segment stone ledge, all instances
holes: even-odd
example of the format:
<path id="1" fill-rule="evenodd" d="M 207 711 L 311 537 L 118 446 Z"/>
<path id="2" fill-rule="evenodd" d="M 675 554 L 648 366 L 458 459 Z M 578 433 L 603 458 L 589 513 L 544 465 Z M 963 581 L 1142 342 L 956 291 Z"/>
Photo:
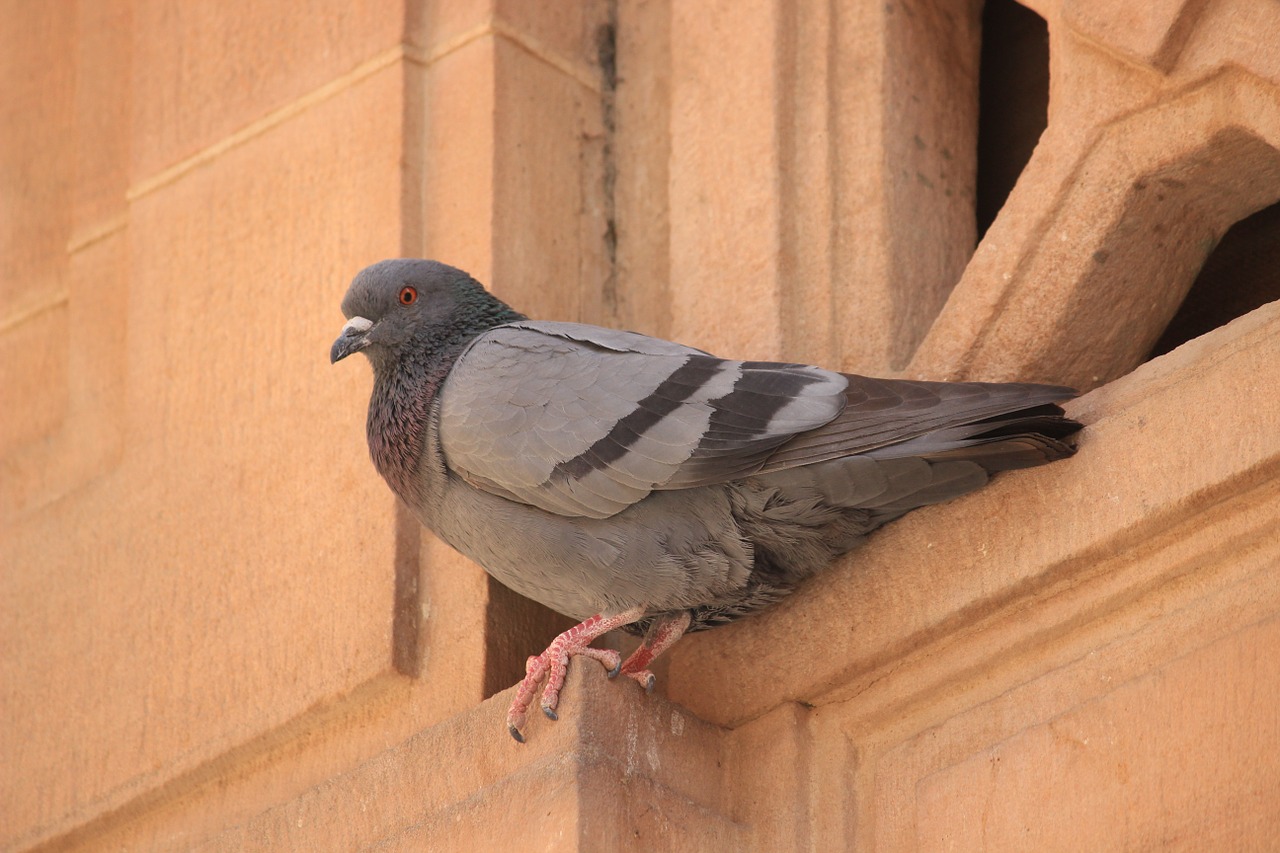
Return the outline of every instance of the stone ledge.
<path id="1" fill-rule="evenodd" d="M 614 834 L 623 848 L 650 849 L 656 833 L 686 832 L 689 841 L 715 837 L 740 849 L 747 830 L 729 816 L 729 790 L 721 777 L 727 732 L 698 720 L 660 697 L 645 697 L 634 684 L 607 680 L 598 665 L 576 662 L 571 665 L 557 723 L 531 717 L 525 745 L 516 744 L 505 731 L 505 713 L 513 691 L 508 690 L 401 743 L 282 804 L 202 841 L 198 849 L 328 849 L 387 848 L 450 849 L 450 843 L 518 843 L 531 849 L 586 849 Z"/>
<path id="2" fill-rule="evenodd" d="M 1047 468 L 1004 475 L 987 490 L 944 506 L 920 510 L 872 537 L 863 548 L 771 611 L 718 630 L 692 636 L 672 650 L 667 685 L 670 696 L 706 720 L 733 728 L 787 701 L 817 703 L 830 693 L 864 689 L 959 630 L 1018 611 L 1050 596 L 1063 585 L 1089 583 L 1105 559 L 1124 565 L 1128 548 L 1190 521 L 1231 495 L 1248 491 L 1274 474 L 1280 451 L 1280 379 L 1273 368 L 1280 356 L 1280 304 L 1272 304 L 1173 352 L 1074 403 L 1071 411 L 1087 423 L 1076 458 Z M 1236 403 L 1246 388 L 1254 405 L 1246 408 Z"/>

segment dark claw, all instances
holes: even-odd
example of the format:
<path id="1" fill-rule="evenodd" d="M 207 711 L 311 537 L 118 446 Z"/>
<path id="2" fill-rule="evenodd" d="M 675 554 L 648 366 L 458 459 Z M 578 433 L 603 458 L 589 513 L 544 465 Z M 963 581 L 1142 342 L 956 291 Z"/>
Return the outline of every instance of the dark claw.
<path id="1" fill-rule="evenodd" d="M 650 694 L 653 692 L 656 682 L 656 677 L 651 673 L 646 680 L 645 689 L 646 694 Z"/>
<path id="2" fill-rule="evenodd" d="M 619 675 L 621 671 L 622 665 L 622 661 L 619 657 L 619 662 L 614 668 L 607 672 L 607 678 L 612 679 Z"/>
<path id="3" fill-rule="evenodd" d="M 558 717 L 557 713 L 551 708 L 546 706 L 542 706 L 542 710 L 547 718 L 553 721 L 557 721 Z"/>
<path id="4" fill-rule="evenodd" d="M 508 728 L 511 735 L 517 742 L 522 744 L 525 743 L 525 738 L 516 726 L 509 724 Z"/>

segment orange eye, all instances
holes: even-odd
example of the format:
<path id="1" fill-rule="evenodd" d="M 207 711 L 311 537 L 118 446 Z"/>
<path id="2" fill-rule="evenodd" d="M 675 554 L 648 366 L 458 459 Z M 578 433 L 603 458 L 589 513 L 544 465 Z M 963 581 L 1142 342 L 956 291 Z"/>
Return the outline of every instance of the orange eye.
<path id="1" fill-rule="evenodd" d="M 406 306 L 411 305 L 417 301 L 418 295 L 416 289 L 410 286 L 404 286 L 399 293 L 399 302 Z"/>

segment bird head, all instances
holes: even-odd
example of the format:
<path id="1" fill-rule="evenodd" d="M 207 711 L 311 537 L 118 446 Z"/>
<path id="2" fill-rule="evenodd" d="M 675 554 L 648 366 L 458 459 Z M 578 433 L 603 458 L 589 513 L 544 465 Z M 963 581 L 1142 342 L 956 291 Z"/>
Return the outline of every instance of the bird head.
<path id="1" fill-rule="evenodd" d="M 340 306 L 348 321 L 331 347 L 330 358 L 334 363 L 356 352 L 364 352 L 376 365 L 397 358 L 406 347 L 413 346 L 421 351 L 437 350 L 451 341 L 468 339 L 488 328 L 521 316 L 486 292 L 482 286 L 463 271 L 436 261 L 412 259 L 393 259 L 379 262 L 363 269 L 353 280 Z"/>

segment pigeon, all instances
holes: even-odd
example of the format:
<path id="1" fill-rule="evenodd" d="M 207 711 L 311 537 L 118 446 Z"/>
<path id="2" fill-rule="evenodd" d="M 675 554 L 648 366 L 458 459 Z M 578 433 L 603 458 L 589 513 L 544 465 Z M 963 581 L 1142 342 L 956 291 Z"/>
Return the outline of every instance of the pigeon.
<path id="1" fill-rule="evenodd" d="M 392 258 L 358 272 L 340 305 L 347 321 L 331 348 L 331 363 L 361 351 L 372 363 L 374 380 L 366 424 L 369 449 L 376 470 L 425 527 L 516 592 L 580 622 L 528 660 L 507 716 L 507 729 L 518 742 L 540 686 L 540 709 L 553 721 L 570 658 L 586 657 L 653 690 L 652 661 L 683 635 L 744 617 L 772 604 L 890 520 L 979 489 L 997 472 L 1040 465 L 1074 454 L 1071 436 L 1082 427 L 1057 405 L 1077 393 L 1071 388 L 1027 383 L 935 382 L 869 378 L 803 364 L 732 360 L 642 334 L 575 323 L 531 320 L 492 295 L 469 274 L 438 261 Z M 643 638 L 625 662 L 615 650 L 592 648 L 590 642 L 617 628 Z"/>

